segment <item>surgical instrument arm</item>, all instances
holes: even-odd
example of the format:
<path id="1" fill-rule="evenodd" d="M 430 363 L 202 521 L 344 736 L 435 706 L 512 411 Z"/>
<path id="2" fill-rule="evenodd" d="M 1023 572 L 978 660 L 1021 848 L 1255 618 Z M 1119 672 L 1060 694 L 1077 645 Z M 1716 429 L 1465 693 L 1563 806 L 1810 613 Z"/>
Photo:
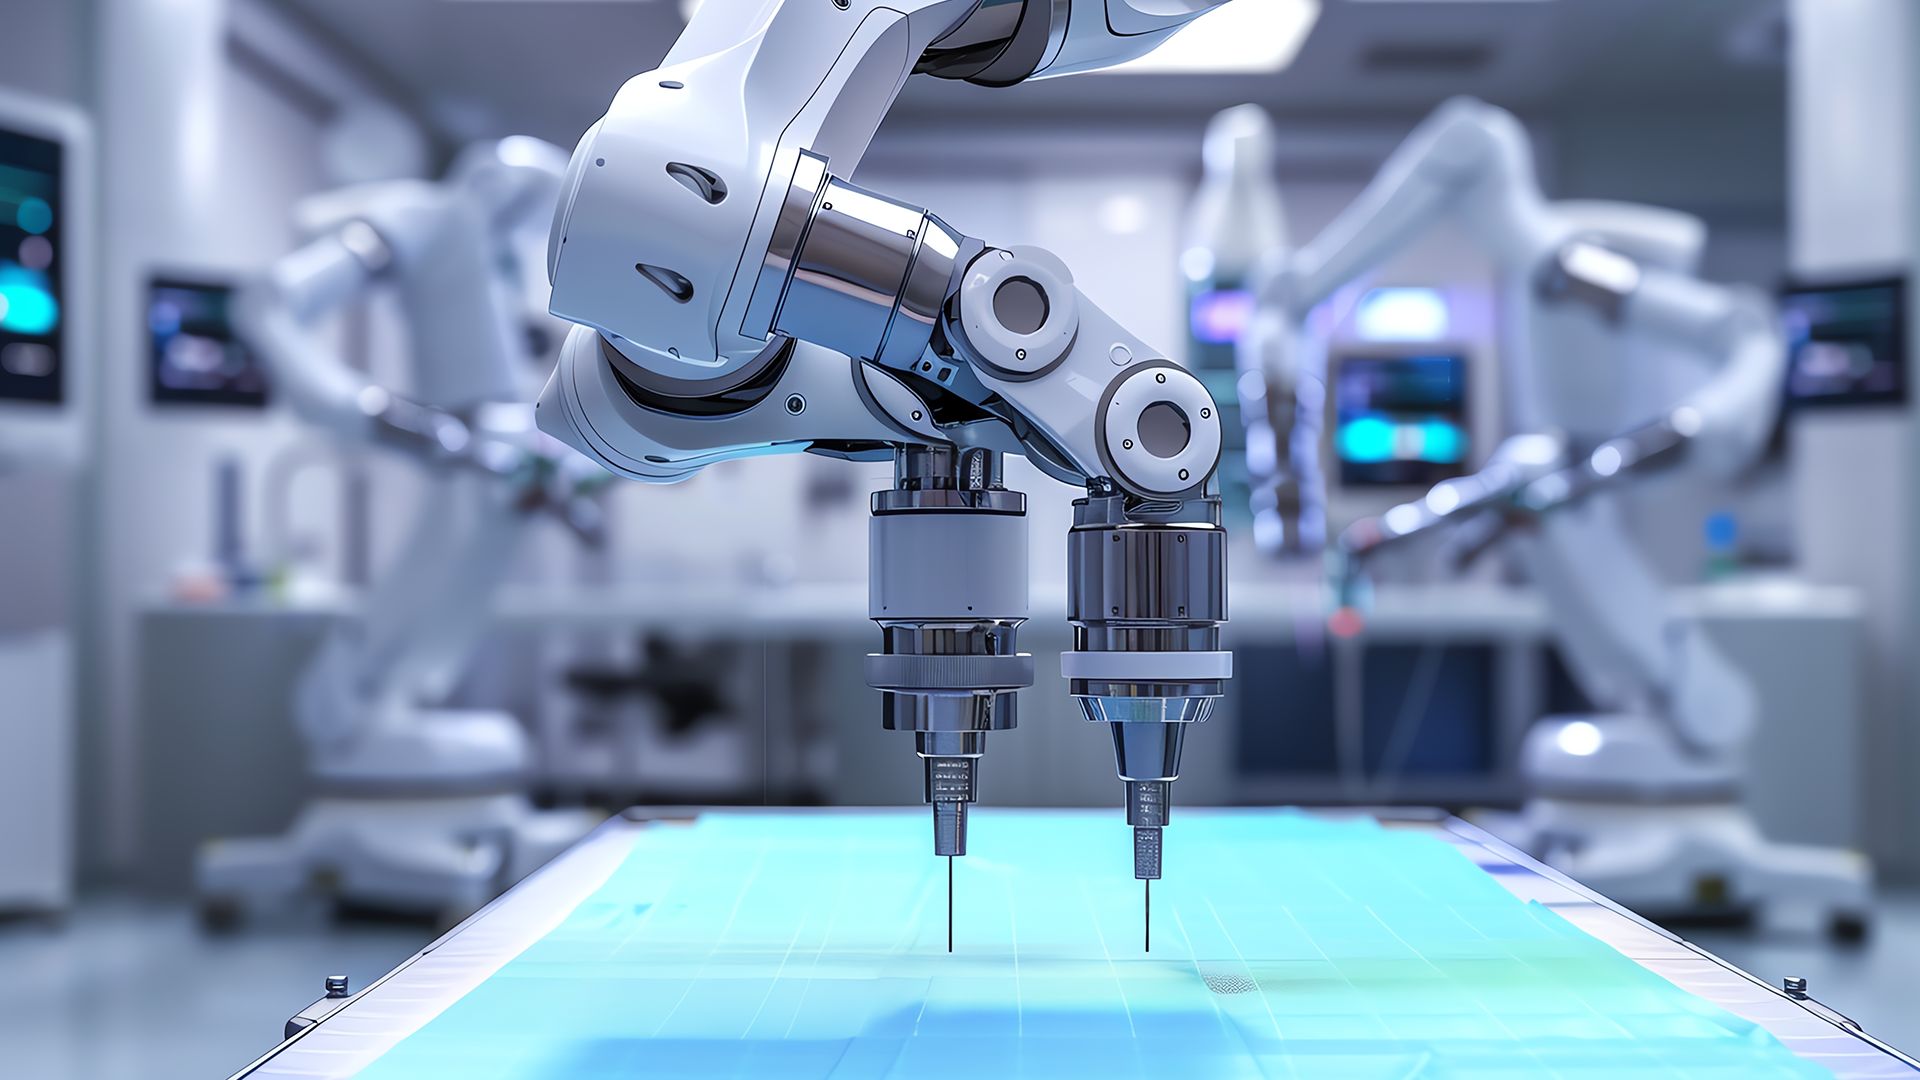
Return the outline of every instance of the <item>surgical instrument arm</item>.
<path id="1" fill-rule="evenodd" d="M 910 72 L 998 85 L 1112 64 L 1148 51 L 1213 1 L 1025 0 L 984 6 L 953 0 L 897 5 L 709 0 L 658 69 L 632 79 L 575 150 L 548 249 L 554 313 L 577 322 L 540 406 L 541 426 L 628 477 L 671 482 L 723 458 L 804 451 L 895 462 L 895 486 L 872 497 L 869 614 L 882 627 L 886 650 L 868 658 L 868 683 L 882 690 L 885 726 L 915 731 L 940 855 L 965 854 L 965 806 L 974 799 L 986 732 L 1014 726 L 1014 691 L 1032 683 L 1032 660 L 1013 644 L 1027 611 L 1024 495 L 1004 490 L 1000 454 L 1023 454 L 1053 479 L 1086 487 L 1069 541 L 1074 648 L 1061 665 L 1088 718 L 1111 724 L 1136 836 L 1136 875 L 1159 877 L 1159 838 L 1185 723 L 1204 718 L 1231 671 L 1217 634 L 1225 615 L 1225 542 L 1213 480 L 1222 438 L 1217 408 L 1198 380 L 1129 333 L 1077 289 L 1066 265 L 1044 249 L 991 245 L 958 232 L 934 215 L 846 180 Z"/>

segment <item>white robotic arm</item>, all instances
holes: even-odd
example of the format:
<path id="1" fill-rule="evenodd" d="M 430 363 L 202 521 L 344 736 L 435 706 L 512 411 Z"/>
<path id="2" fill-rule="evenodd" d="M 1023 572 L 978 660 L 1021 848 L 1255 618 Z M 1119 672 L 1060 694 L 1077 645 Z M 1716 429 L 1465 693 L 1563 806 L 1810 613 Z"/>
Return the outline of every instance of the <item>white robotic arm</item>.
<path id="1" fill-rule="evenodd" d="M 1614 311 L 1622 327 L 1680 347 L 1715 364 L 1714 376 L 1676 404 L 1667 414 L 1668 423 L 1687 441 L 1687 457 L 1692 464 L 1714 475 L 1731 476 L 1750 466 L 1765 448 L 1777 421 L 1786 357 L 1785 344 L 1772 305 L 1755 289 L 1711 283 L 1661 267 L 1636 264 L 1625 256 L 1577 242 L 1559 252 L 1558 265 L 1582 261 L 1594 264 L 1589 272 L 1599 280 L 1613 280 L 1622 288 L 1612 295 L 1589 281 L 1586 289 L 1603 312 Z M 1553 293 L 1553 282 L 1566 279 L 1567 274 L 1551 274 L 1544 292 Z"/>
<path id="2" fill-rule="evenodd" d="M 1287 311 L 1295 321 L 1343 286 L 1418 239 L 1447 216 L 1458 215 L 1470 233 L 1505 267 L 1531 265 L 1568 234 L 1566 226 L 1554 216 L 1535 184 L 1531 146 L 1523 126 L 1509 113 L 1470 98 L 1456 98 L 1441 106 L 1396 149 L 1360 196 L 1309 244 L 1269 261 L 1261 288 L 1261 303 Z"/>
<path id="3" fill-rule="evenodd" d="M 864 0 L 709 0 L 658 70 L 633 78 L 576 148 L 548 249 L 555 314 L 577 321 L 539 408 L 542 427 L 628 477 L 670 482 L 719 459 L 801 450 L 896 462 L 896 487 L 874 494 L 869 602 L 887 643 L 867 664 L 889 728 L 915 731 L 940 854 L 961 854 L 985 732 L 1014 726 L 1014 690 L 1032 683 L 1032 657 L 1014 651 L 1015 628 L 1027 617 L 1024 496 L 1003 489 L 999 454 L 1022 453 L 1053 478 L 1087 487 L 1069 543 L 1075 648 L 1062 667 L 1088 718 L 1111 724 L 1136 836 L 1136 875 L 1159 877 L 1159 838 L 1186 721 L 1204 719 L 1231 669 L 1217 636 L 1224 613 L 1224 544 L 1212 482 L 1222 442 L 1217 408 L 1198 379 L 1128 333 L 1077 290 L 1065 264 L 1040 248 L 993 247 L 957 232 L 934 215 L 846 181 L 910 72 L 998 85 L 1110 64 L 1143 54 L 1217 0 L 1011 0 L 935 0 L 882 8 Z"/>
<path id="4" fill-rule="evenodd" d="M 599 508 L 586 497 L 606 473 L 528 428 L 515 376 L 522 344 L 512 281 L 502 260 L 504 240 L 527 219 L 547 220 L 562 170 L 559 149 L 519 137 L 476 144 L 464 152 L 441 184 L 405 180 L 359 185 L 316 196 L 299 207 L 303 225 L 318 237 L 245 287 L 237 309 L 237 329 L 266 365 L 275 388 L 301 417 L 348 441 L 397 449 L 434 468 L 428 502 L 396 564 L 371 593 L 361 626 L 335 632 L 302 681 L 298 713 L 323 769 L 419 769 L 420 764 L 367 741 L 374 727 L 405 728 L 423 706 L 446 696 L 485 621 L 485 609 L 532 512 L 549 511 L 591 542 L 599 539 Z M 350 366 L 320 336 L 320 321 L 378 282 L 393 286 L 412 337 L 410 401 Z M 498 422 L 518 406 L 520 423 Z"/>
<path id="5" fill-rule="evenodd" d="M 1703 358 L 1716 372 L 1708 382 L 1637 427 L 1592 431 L 1599 410 L 1556 413 L 1539 399 L 1516 411 L 1542 420 L 1547 430 L 1510 439 L 1479 474 L 1441 483 L 1424 498 L 1352 525 L 1342 537 L 1343 597 L 1351 595 L 1359 559 L 1380 544 L 1485 510 L 1547 516 L 1534 563 L 1560 612 L 1571 658 L 1592 695 L 1611 704 L 1665 715 L 1682 741 L 1703 752 L 1722 754 L 1739 744 L 1751 726 L 1752 695 L 1740 678 L 1696 632 L 1669 625 L 1663 587 L 1627 542 L 1605 497 L 1578 513 L 1552 514 L 1646 468 L 1682 462 L 1723 476 L 1739 471 L 1762 449 L 1774 423 L 1785 352 L 1764 299 L 1746 290 L 1708 283 L 1678 271 L 1700 242 L 1699 223 L 1667 211 L 1616 204 L 1549 204 L 1537 190 L 1525 132 L 1510 114 L 1475 101 L 1456 98 L 1417 128 L 1362 196 L 1309 246 L 1269 265 L 1262 300 L 1295 323 L 1309 308 L 1451 213 L 1504 268 L 1527 335 L 1507 343 L 1517 356 L 1509 392 L 1526 396 L 1594 355 L 1621 366 L 1620 343 L 1629 337 L 1664 343 Z M 1574 306 L 1588 310 L 1585 320 L 1553 322 L 1546 317 Z M 1601 335 L 1604 352 L 1594 353 L 1584 335 Z"/>
<path id="6" fill-rule="evenodd" d="M 350 441 L 398 443 L 431 459 L 445 459 L 466 449 L 471 439 L 467 426 L 454 415 L 403 400 L 344 363 L 321 339 L 316 328 L 321 319 L 359 295 L 393 260 L 382 234 L 357 217 L 278 262 L 266 278 L 243 291 L 237 314 L 240 332 L 265 363 L 275 386 L 301 418 Z"/>

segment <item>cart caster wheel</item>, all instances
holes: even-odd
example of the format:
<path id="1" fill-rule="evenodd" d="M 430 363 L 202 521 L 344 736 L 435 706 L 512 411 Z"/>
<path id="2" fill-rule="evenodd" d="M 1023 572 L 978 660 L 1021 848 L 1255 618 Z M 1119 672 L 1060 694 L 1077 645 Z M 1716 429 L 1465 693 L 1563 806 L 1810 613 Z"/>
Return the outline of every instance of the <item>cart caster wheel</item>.
<path id="1" fill-rule="evenodd" d="M 243 909 L 239 901 L 231 897 L 203 897 L 198 900 L 196 913 L 198 922 L 202 930 L 211 934 L 227 934 L 236 931 L 243 920 Z"/>
<path id="2" fill-rule="evenodd" d="M 1829 935 L 1834 941 L 1849 944 L 1856 944 L 1864 941 L 1869 934 L 1869 920 L 1865 915 L 1853 912 L 1837 912 L 1830 918 L 1828 929 Z"/>

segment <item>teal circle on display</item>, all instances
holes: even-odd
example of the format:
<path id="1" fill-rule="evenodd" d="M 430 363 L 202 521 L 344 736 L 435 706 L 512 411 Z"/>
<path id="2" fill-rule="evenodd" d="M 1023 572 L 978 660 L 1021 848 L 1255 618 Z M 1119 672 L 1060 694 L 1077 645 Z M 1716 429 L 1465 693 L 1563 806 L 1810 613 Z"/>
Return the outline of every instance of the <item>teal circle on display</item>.
<path id="1" fill-rule="evenodd" d="M 0 329 L 22 334 L 40 335 L 52 332 L 59 324 L 59 305 L 46 283 L 45 275 L 8 263 L 0 264 Z"/>
<path id="2" fill-rule="evenodd" d="M 29 197 L 20 204 L 16 212 L 15 219 L 18 226 L 26 232 L 37 235 L 45 232 L 53 225 L 53 210 L 47 201 L 36 197 Z"/>

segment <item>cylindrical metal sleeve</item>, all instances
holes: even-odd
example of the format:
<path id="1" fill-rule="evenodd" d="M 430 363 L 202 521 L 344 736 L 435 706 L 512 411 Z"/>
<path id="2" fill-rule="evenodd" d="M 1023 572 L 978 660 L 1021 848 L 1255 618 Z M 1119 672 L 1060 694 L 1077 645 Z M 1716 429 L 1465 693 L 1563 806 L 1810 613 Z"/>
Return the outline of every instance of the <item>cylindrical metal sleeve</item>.
<path id="1" fill-rule="evenodd" d="M 885 620 L 1025 619 L 1028 615 L 1028 535 L 1025 515 L 971 512 L 910 512 L 874 515 L 869 521 L 869 618 Z"/>
<path id="2" fill-rule="evenodd" d="M 909 367 L 921 356 L 929 341 L 954 272 L 961 244 L 966 238 L 929 213 L 923 219 L 916 251 L 883 345 L 875 359 L 884 366 L 900 368 Z"/>
<path id="3" fill-rule="evenodd" d="M 1115 621 L 1215 622 L 1225 621 L 1226 533 L 1218 528 L 1168 526 L 1078 529 L 1069 534 L 1069 621 L 1084 623 Z"/>

